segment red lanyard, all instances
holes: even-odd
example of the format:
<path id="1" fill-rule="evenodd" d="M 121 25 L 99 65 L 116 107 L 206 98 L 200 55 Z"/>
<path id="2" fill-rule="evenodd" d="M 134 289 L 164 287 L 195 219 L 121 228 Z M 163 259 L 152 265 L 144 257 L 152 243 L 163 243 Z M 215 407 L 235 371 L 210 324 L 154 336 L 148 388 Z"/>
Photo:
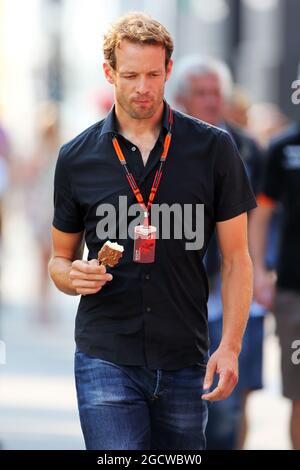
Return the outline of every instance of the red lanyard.
<path id="1" fill-rule="evenodd" d="M 113 146 L 121 164 L 124 169 L 126 177 L 133 192 L 138 202 L 142 208 L 144 212 L 144 225 L 149 226 L 149 212 L 159 186 L 162 177 L 163 169 L 168 153 L 171 141 L 172 133 L 173 115 L 171 107 L 169 105 L 169 117 L 168 121 L 169 125 L 169 129 L 164 141 L 164 146 L 160 161 L 159 167 L 155 174 L 147 206 L 145 205 L 143 197 L 133 175 L 129 169 L 127 163 L 116 136 L 112 140 Z"/>

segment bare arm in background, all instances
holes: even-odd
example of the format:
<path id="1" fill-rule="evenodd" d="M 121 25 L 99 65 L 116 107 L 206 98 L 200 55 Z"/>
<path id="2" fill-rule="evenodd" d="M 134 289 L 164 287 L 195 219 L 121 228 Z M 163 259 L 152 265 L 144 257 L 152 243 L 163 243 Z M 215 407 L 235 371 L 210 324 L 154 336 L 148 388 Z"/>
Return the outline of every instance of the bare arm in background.
<path id="1" fill-rule="evenodd" d="M 268 205 L 259 205 L 253 213 L 250 221 L 249 230 L 250 253 L 253 261 L 254 269 L 254 297 L 256 301 L 268 309 L 272 307 L 275 289 L 275 275 L 266 269 L 265 263 L 265 259 L 267 240 L 268 229 L 273 212 L 274 206 Z"/>

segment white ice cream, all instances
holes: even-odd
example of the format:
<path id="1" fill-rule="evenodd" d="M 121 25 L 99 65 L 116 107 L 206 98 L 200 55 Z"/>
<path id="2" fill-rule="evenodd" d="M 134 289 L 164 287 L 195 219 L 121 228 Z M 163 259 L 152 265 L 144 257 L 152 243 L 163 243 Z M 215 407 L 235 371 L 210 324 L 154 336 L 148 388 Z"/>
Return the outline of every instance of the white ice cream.
<path id="1" fill-rule="evenodd" d="M 105 245 L 112 249 L 113 249 L 117 251 L 123 252 L 124 251 L 124 247 L 120 245 L 116 242 L 112 242 L 109 241 L 105 242 Z"/>

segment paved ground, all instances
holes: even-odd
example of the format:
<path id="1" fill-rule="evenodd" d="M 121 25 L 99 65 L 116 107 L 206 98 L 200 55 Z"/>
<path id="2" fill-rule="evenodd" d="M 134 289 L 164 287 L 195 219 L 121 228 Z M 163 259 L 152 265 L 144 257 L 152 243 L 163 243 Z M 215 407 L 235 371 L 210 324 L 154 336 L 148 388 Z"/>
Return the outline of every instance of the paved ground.
<path id="1" fill-rule="evenodd" d="M 73 361 L 72 312 L 58 323 L 47 327 L 32 323 L 29 312 L 19 308 L 7 308 L 2 319 L 4 337 L 7 347 L 7 365 L 1 366 L 0 391 L 0 439 L 5 449 L 79 449 L 84 448 L 77 414 L 75 390 L 73 376 Z"/>

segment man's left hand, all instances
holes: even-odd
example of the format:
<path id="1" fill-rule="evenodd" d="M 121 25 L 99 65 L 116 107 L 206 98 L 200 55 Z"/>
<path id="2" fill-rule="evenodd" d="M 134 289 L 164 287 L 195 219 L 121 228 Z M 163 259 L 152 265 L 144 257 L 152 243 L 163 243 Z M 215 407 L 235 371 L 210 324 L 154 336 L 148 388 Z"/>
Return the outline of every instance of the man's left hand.
<path id="1" fill-rule="evenodd" d="M 215 373 L 219 374 L 219 380 L 217 385 L 211 392 L 202 394 L 202 399 L 210 401 L 216 401 L 223 400 L 229 397 L 237 384 L 238 380 L 238 354 L 223 347 L 221 345 L 211 356 L 207 364 L 207 368 L 203 388 L 205 393 L 213 384 Z"/>

